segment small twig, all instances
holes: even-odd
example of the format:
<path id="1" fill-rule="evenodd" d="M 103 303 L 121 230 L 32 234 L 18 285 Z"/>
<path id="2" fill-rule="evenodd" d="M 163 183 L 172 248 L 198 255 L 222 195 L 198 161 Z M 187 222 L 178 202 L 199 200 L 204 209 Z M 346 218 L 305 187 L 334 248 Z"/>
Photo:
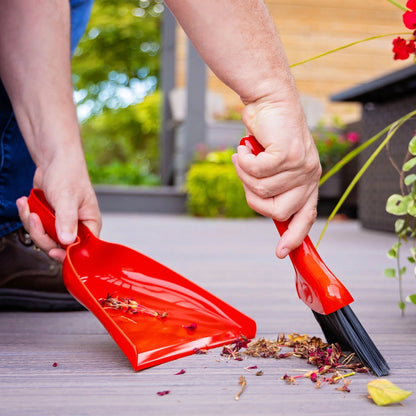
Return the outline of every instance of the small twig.
<path id="1" fill-rule="evenodd" d="M 342 365 L 348 365 L 352 360 L 355 356 L 355 353 L 352 353 L 350 354 L 343 360 Z"/>
<path id="2" fill-rule="evenodd" d="M 355 372 L 349 372 L 351 373 L 344 374 L 344 375 L 340 373 L 339 374 L 338 376 L 333 379 L 335 381 L 339 381 L 337 380 L 343 379 L 347 377 L 352 376 L 356 374 Z"/>
<path id="3" fill-rule="evenodd" d="M 126 317 L 127 316 L 121 315 L 121 318 L 129 321 L 137 325 L 137 321 L 136 323 L 135 321 L 131 319 Z"/>
<path id="4" fill-rule="evenodd" d="M 235 400 L 237 400 L 238 401 L 246 386 L 247 382 L 246 383 L 246 378 L 244 376 L 240 375 L 239 380 L 239 385 L 241 385 L 241 389 L 239 391 L 235 396 Z"/>

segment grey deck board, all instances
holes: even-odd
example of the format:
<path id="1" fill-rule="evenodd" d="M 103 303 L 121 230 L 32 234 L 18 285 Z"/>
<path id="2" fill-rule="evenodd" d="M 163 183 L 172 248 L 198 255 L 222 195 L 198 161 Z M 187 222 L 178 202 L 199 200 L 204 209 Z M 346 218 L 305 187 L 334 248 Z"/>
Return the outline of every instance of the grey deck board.
<path id="1" fill-rule="evenodd" d="M 225 415 L 232 414 L 291 415 L 295 414 L 328 415 L 366 414 L 371 415 L 413 415 L 416 408 L 416 394 L 409 397 L 403 404 L 380 408 L 367 399 L 366 383 L 376 378 L 370 375 L 357 375 L 351 378 L 350 393 L 336 391 L 334 386 L 324 386 L 317 390 L 309 380 L 299 380 L 295 386 L 288 385 L 280 379 L 286 373 L 295 374 L 296 369 L 312 369 L 304 361 L 294 358 L 277 360 L 248 358 L 243 362 L 227 360 L 219 354 L 221 349 L 210 350 L 207 355 L 193 355 L 135 373 L 121 351 L 94 316 L 86 312 L 42 313 L 0 312 L 0 416 L 99 415 L 141 414 L 146 415 Z M 102 238 L 129 246 L 157 260 L 207 289 L 255 319 L 258 327 L 258 337 L 275 338 L 278 333 L 304 333 L 321 336 L 321 331 L 311 312 L 297 297 L 294 285 L 294 274 L 289 260 L 278 260 L 273 256 L 277 238 L 275 229 L 269 220 L 260 218 L 249 220 L 218 220 L 198 219 L 182 216 L 137 214 L 105 214 Z M 383 276 L 383 268 L 393 266 L 385 254 L 395 238 L 392 234 L 363 230 L 355 220 L 331 224 L 319 249 L 322 258 L 356 298 L 351 306 L 390 365 L 391 371 L 388 379 L 405 389 L 415 391 L 416 308 L 409 306 L 405 318 L 401 317 L 397 305 L 398 295 L 396 282 Z M 234 401 L 240 374 L 247 378 L 247 387 L 239 401 Z M 259 378 L 243 368 L 256 364 L 265 374 Z M 414 291 L 415 279 L 407 276 L 405 280 L 405 294 Z M 320 220 L 312 230 L 311 237 L 315 242 L 323 224 Z M 170 394 L 162 397 L 155 394 L 162 390 L 171 390 Z M 182 368 L 186 374 L 175 375 Z"/>

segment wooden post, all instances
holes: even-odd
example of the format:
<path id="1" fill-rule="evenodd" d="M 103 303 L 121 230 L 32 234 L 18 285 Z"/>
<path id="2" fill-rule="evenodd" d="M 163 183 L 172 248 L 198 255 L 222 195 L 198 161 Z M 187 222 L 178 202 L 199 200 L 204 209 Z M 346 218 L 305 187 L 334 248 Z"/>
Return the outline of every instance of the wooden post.
<path id="1" fill-rule="evenodd" d="M 184 128 L 184 145 L 183 149 L 185 166 L 183 166 L 184 174 L 193 158 L 196 150 L 197 143 L 205 143 L 206 139 L 205 105 L 206 89 L 206 65 L 190 41 L 188 39 L 187 58 L 187 65 L 186 74 L 187 78 L 186 97 L 186 116 Z M 179 181 L 182 175 L 179 172 Z"/>
<path id="2" fill-rule="evenodd" d="M 174 162 L 175 140 L 175 127 L 172 118 L 172 113 L 169 101 L 169 94 L 175 88 L 176 73 L 175 69 L 176 61 L 176 22 L 174 17 L 168 8 L 165 8 L 162 21 L 161 80 L 162 102 L 162 114 L 160 139 L 161 145 L 161 180 L 163 185 L 173 185 L 174 179 Z"/>

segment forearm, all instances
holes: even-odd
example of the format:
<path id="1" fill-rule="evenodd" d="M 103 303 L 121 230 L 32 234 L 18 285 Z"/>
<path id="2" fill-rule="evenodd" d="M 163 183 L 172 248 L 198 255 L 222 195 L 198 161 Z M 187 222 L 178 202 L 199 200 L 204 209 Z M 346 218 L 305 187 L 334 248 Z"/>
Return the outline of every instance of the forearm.
<path id="1" fill-rule="evenodd" d="M 11 100 L 18 123 L 36 165 L 41 167 L 43 163 L 47 163 L 60 154 L 67 153 L 80 155 L 81 150 L 80 135 L 73 98 L 70 57 L 70 17 L 69 2 L 65 0 L 0 0 L 0 76 Z"/>
<path id="2" fill-rule="evenodd" d="M 249 206 L 260 213 L 280 221 L 291 219 L 288 231 L 282 236 L 277 248 L 277 256 L 284 257 L 302 242 L 312 225 L 316 216 L 317 190 L 321 170 L 317 151 L 307 125 L 297 91 L 280 41 L 272 20 L 262 0 L 165 0 L 204 60 L 222 81 L 239 94 L 245 106 L 242 116 L 247 128 L 266 149 L 255 157 L 246 146 L 239 146 L 237 154 L 233 155 L 233 162 L 244 187 Z"/>
<path id="3" fill-rule="evenodd" d="M 266 97 L 277 100 L 296 100 L 297 96 L 292 76 L 288 67 L 286 58 L 273 22 L 263 1 L 258 0 L 166 0 L 167 5 L 172 11 L 206 63 L 220 79 L 237 93 L 245 104 L 251 103 L 262 99 Z"/>

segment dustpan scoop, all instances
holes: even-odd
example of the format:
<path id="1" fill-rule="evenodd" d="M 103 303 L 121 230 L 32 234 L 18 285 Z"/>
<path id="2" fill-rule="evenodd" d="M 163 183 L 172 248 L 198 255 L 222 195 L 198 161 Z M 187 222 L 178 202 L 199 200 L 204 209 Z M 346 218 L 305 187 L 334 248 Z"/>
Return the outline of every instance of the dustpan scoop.
<path id="1" fill-rule="evenodd" d="M 66 248 L 66 256 L 63 266 L 63 278 L 68 291 L 82 304 L 96 316 L 125 354 L 135 370 L 139 370 L 192 354 L 198 350 L 218 347 L 229 343 L 242 336 L 253 339 L 256 332 L 256 323 L 250 318 L 199 286 L 156 261 L 136 251 L 124 246 L 103 241 L 94 236 L 86 226 L 79 223 L 77 241 Z M 42 191 L 33 188 L 28 199 L 30 210 L 39 215 L 46 231 L 52 238 L 58 241 L 55 229 L 55 216 Z"/>

